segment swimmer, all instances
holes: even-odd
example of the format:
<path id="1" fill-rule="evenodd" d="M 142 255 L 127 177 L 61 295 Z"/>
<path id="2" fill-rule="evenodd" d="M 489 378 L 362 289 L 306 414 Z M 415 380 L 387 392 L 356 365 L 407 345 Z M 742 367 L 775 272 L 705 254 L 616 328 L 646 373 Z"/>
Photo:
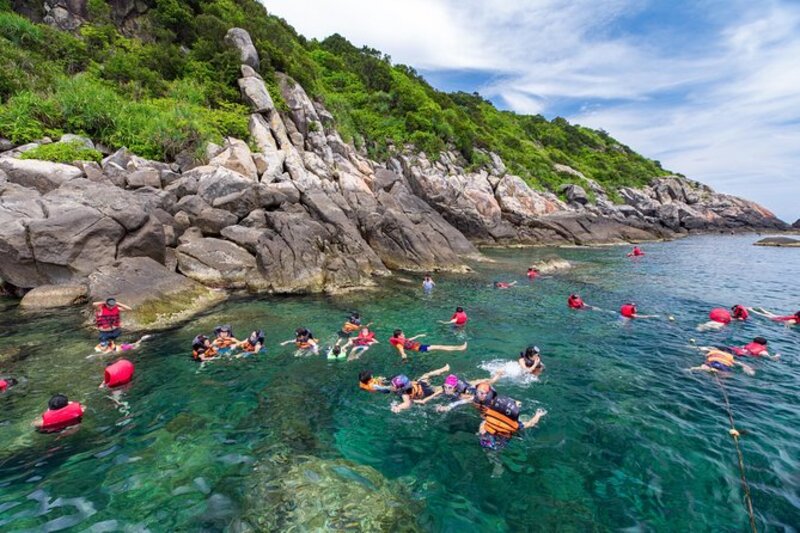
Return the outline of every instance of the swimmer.
<path id="1" fill-rule="evenodd" d="M 213 342 L 214 347 L 218 350 L 225 350 L 232 349 L 238 346 L 241 342 L 235 338 L 234 334 L 230 325 L 225 325 L 221 326 L 217 326 L 214 330 L 215 338 Z"/>
<path id="2" fill-rule="evenodd" d="M 19 382 L 17 379 L 10 377 L 6 378 L 0 378 L 0 393 L 3 393 L 7 391 L 18 384 Z"/>
<path id="3" fill-rule="evenodd" d="M 579 295 L 572 293 L 568 298 L 567 303 L 569 308 L 578 310 L 581 309 L 597 310 L 598 308 L 592 306 L 585 303 Z"/>
<path id="4" fill-rule="evenodd" d="M 430 294 L 432 292 L 436 285 L 429 274 L 426 274 L 423 280 L 422 285 L 423 290 L 426 294 Z"/>
<path id="5" fill-rule="evenodd" d="M 359 373 L 359 388 L 368 392 L 378 392 L 387 394 L 392 392 L 390 381 L 383 377 L 374 377 L 371 371 L 367 370 L 364 370 Z"/>
<path id="6" fill-rule="evenodd" d="M 349 341 L 352 335 L 362 327 L 362 322 L 359 313 L 353 312 L 345 322 L 340 330 L 337 332 L 338 338 L 335 344 L 336 346 L 340 345 L 344 341 Z M 365 325 L 366 328 L 372 323 Z"/>
<path id="7" fill-rule="evenodd" d="M 436 408 L 436 412 L 447 412 L 459 406 L 468 404 L 473 402 L 477 386 L 482 383 L 487 383 L 491 386 L 505 374 L 503 370 L 499 370 L 488 379 L 479 379 L 470 381 L 466 381 L 453 374 L 448 375 L 445 379 L 443 386 L 436 392 L 452 401 L 447 405 L 441 405 Z"/>
<path id="8" fill-rule="evenodd" d="M 754 369 L 746 364 L 736 361 L 734 355 L 728 352 L 719 349 L 715 347 L 699 347 L 700 350 L 705 353 L 706 360 L 702 365 L 687 369 L 690 371 L 703 371 L 712 373 L 716 373 L 720 372 L 724 374 L 730 373 L 736 366 L 740 366 L 747 375 L 751 376 L 755 375 Z"/>
<path id="9" fill-rule="evenodd" d="M 468 317 L 463 308 L 459 306 L 456 308 L 454 313 L 448 321 L 439 321 L 440 324 L 452 324 L 457 327 L 461 327 L 465 326 L 468 320 Z"/>
<path id="10" fill-rule="evenodd" d="M 296 328 L 296 334 L 295 338 L 280 343 L 281 347 L 291 343 L 294 343 L 298 349 L 295 356 L 307 355 L 312 352 L 316 356 L 319 352 L 318 344 L 311 331 L 304 327 Z"/>
<path id="11" fill-rule="evenodd" d="M 481 383 L 476 388 L 474 403 L 481 413 L 483 420 L 479 427 L 480 446 L 490 449 L 499 450 L 505 447 L 511 439 L 518 431 L 535 427 L 538 423 L 548 412 L 543 409 L 537 409 L 534 415 L 527 420 L 519 419 L 520 402 L 508 397 L 498 396 L 494 388 L 487 383 Z"/>
<path id="12" fill-rule="evenodd" d="M 353 347 L 348 357 L 348 362 L 357 359 L 373 345 L 380 343 L 375 337 L 375 333 L 370 331 L 367 327 L 363 327 L 357 336 L 349 341 L 348 345 L 345 345 L 345 348 L 351 344 Z"/>
<path id="13" fill-rule="evenodd" d="M 346 357 L 346 349 L 348 345 L 342 346 L 333 345 L 329 347 L 326 354 L 326 359 L 331 360 L 342 359 Z"/>
<path id="14" fill-rule="evenodd" d="M 407 360 L 406 350 L 416 352 L 445 351 L 463 351 L 467 349 L 467 343 L 460 345 L 425 345 L 415 340 L 427 335 L 422 334 L 409 338 L 405 338 L 402 330 L 398 329 L 393 332 L 393 334 L 389 341 L 395 348 L 401 356 L 403 360 Z"/>
<path id="15" fill-rule="evenodd" d="M 250 333 L 250 334 L 246 340 L 240 342 L 237 347 L 242 349 L 245 352 L 254 354 L 260 352 L 264 348 L 265 336 L 263 330 L 258 330 Z"/>
<path id="16" fill-rule="evenodd" d="M 659 315 L 642 315 L 638 314 L 636 303 L 630 302 L 621 306 L 620 311 L 621 316 L 627 319 L 642 319 L 659 318 Z"/>
<path id="17" fill-rule="evenodd" d="M 739 320 L 744 321 L 748 319 L 749 315 L 748 308 L 739 304 L 736 304 L 731 307 L 732 318 L 735 320 Z"/>
<path id="18" fill-rule="evenodd" d="M 496 289 L 509 289 L 517 284 L 517 281 L 509 282 L 494 281 L 492 286 Z"/>
<path id="19" fill-rule="evenodd" d="M 644 256 L 645 254 L 638 246 L 634 246 L 634 248 L 627 255 L 627 257 L 637 257 Z"/>
<path id="20" fill-rule="evenodd" d="M 772 313 L 762 308 L 750 308 L 750 311 L 758 315 L 763 316 L 777 322 L 782 322 L 788 326 L 792 326 L 800 324 L 800 309 L 792 315 L 782 316 Z"/>
<path id="21" fill-rule="evenodd" d="M 424 374 L 415 380 L 411 380 L 406 376 L 402 374 L 395 376 L 391 379 L 391 392 L 401 395 L 402 403 L 391 406 L 392 412 L 397 413 L 409 409 L 415 404 L 424 404 L 431 400 L 437 396 L 435 389 L 428 384 L 427 380 L 431 378 L 449 371 L 450 369 L 449 364 L 445 366 L 433 371 Z"/>
<path id="22" fill-rule="evenodd" d="M 697 331 L 707 331 L 712 330 L 719 331 L 730 323 L 732 319 L 731 313 L 726 308 L 715 308 L 710 311 L 708 316 L 710 320 L 697 326 Z"/>
<path id="23" fill-rule="evenodd" d="M 519 365 L 523 372 L 538 376 L 544 371 L 545 367 L 541 360 L 539 347 L 534 345 L 529 345 L 524 352 L 520 352 L 520 356 L 518 360 Z"/>
<path id="24" fill-rule="evenodd" d="M 48 403 L 48 410 L 42 414 L 42 416 L 33 422 L 33 426 L 38 430 L 44 432 L 56 432 L 71 426 L 79 424 L 85 411 L 85 407 L 77 402 L 70 402 L 66 396 L 61 394 L 57 394 L 52 396 Z"/>
<path id="25" fill-rule="evenodd" d="M 193 339 L 192 346 L 192 355 L 194 360 L 199 361 L 206 361 L 212 359 L 218 355 L 218 352 L 209 338 L 204 335 L 198 335 Z"/>
<path id="26" fill-rule="evenodd" d="M 538 268 L 533 267 L 529 267 L 526 275 L 528 279 L 532 281 L 533 280 L 540 276 L 540 272 Z"/>
<path id="27" fill-rule="evenodd" d="M 730 350 L 736 355 L 742 357 L 764 357 L 773 360 L 780 360 L 780 354 L 770 355 L 767 347 L 768 341 L 763 337 L 759 336 L 754 338 L 751 342 L 743 346 L 737 347 L 730 347 Z"/>
<path id="28" fill-rule="evenodd" d="M 139 348 L 142 342 L 151 338 L 152 338 L 152 335 L 145 335 L 133 343 L 116 343 L 112 340 L 101 341 L 95 348 L 96 354 L 92 354 L 86 357 L 88 359 L 100 355 L 123 352 L 133 350 Z"/>

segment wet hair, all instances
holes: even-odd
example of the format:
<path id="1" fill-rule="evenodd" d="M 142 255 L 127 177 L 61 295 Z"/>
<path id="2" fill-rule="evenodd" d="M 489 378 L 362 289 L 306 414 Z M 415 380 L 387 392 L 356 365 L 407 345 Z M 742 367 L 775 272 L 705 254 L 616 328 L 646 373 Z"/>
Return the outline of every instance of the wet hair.
<path id="1" fill-rule="evenodd" d="M 214 335 L 218 337 L 219 336 L 221 332 L 225 332 L 232 337 L 234 336 L 231 326 L 226 324 L 227 325 L 224 325 L 218 326 L 214 328 Z"/>
<path id="2" fill-rule="evenodd" d="M 569 298 L 572 299 L 577 299 L 578 297 L 578 295 L 573 293 L 574 294 L 570 294 Z"/>
<path id="3" fill-rule="evenodd" d="M 8 387 L 12 387 L 18 384 L 19 382 L 17 379 L 9 377 L 10 378 L 5 379 L 6 383 L 7 383 Z"/>
<path id="4" fill-rule="evenodd" d="M 339 355 L 341 352 L 341 346 L 334 346 L 332 349 L 332 354 L 337 355 Z"/>
<path id="5" fill-rule="evenodd" d="M 116 305 L 117 303 L 116 299 L 112 297 L 110 297 L 106 299 L 105 304 L 108 306 L 112 307 Z"/>
<path id="6" fill-rule="evenodd" d="M 311 332 L 306 328 L 304 327 L 300 327 L 295 330 L 296 335 L 299 336 L 311 336 Z"/>
<path id="7" fill-rule="evenodd" d="M 767 339 L 763 337 L 759 336 L 753 339 L 753 342 L 758 344 L 766 346 L 768 343 Z"/>
<path id="8" fill-rule="evenodd" d="M 520 354 L 522 357 L 527 358 L 531 358 L 540 354 L 540 351 L 538 347 L 533 345 L 531 345 L 527 347 L 525 351 Z"/>
<path id="9" fill-rule="evenodd" d="M 360 319 L 360 314 L 357 312 L 352 312 L 350 316 L 351 319 L 356 319 L 356 320 Z"/>
<path id="10" fill-rule="evenodd" d="M 64 395 L 60 394 L 56 394 L 49 399 L 48 406 L 49 410 L 58 410 L 63 408 L 68 405 L 68 398 Z"/>
<path id="11" fill-rule="evenodd" d="M 369 370 L 362 370 L 359 374 L 359 381 L 366 384 L 367 383 L 372 379 L 373 375 L 371 371 Z"/>
<path id="12" fill-rule="evenodd" d="M 394 329 L 393 336 L 394 338 L 399 337 L 403 333 L 401 329 L 396 329 L 395 331 Z"/>
<path id="13" fill-rule="evenodd" d="M 460 307 L 460 306 L 456 308 L 456 312 L 464 312 L 464 311 L 463 307 Z"/>
<path id="14" fill-rule="evenodd" d="M 192 345 L 193 349 L 196 349 L 200 347 L 205 347 L 205 342 L 209 340 L 208 339 L 205 335 L 197 335 L 193 340 Z"/>
<path id="15" fill-rule="evenodd" d="M 498 281 L 494 281 L 493 284 L 496 288 L 497 287 L 500 285 L 500 282 Z"/>
<path id="16" fill-rule="evenodd" d="M 256 341 L 252 344 L 261 343 L 263 344 L 264 338 L 264 334 L 263 330 L 252 331 L 251 333 L 248 337 L 248 341 Z"/>
<path id="17" fill-rule="evenodd" d="M 800 310 L 799 310 L 793 315 L 796 317 L 799 319 L 800 319 Z"/>

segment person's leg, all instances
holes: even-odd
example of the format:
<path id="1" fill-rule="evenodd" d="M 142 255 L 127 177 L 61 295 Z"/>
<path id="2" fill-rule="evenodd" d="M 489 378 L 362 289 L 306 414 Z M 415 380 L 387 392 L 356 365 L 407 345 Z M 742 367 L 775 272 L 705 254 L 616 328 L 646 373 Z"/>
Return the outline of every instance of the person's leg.
<path id="1" fill-rule="evenodd" d="M 424 380 L 434 377 L 449 371 L 450 369 L 449 363 L 448 364 L 440 368 L 429 372 L 424 374 L 417 379 L 417 381 Z"/>
<path id="2" fill-rule="evenodd" d="M 467 342 L 461 345 L 432 345 L 428 346 L 427 351 L 463 351 L 467 349 Z"/>

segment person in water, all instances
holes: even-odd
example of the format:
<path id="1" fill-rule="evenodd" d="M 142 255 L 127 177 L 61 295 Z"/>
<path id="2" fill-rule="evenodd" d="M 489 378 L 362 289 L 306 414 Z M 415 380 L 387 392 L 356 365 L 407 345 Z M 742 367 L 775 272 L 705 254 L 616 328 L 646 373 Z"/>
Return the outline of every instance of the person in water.
<path id="1" fill-rule="evenodd" d="M 339 332 L 337 332 L 338 338 L 335 344 L 337 347 L 343 342 L 349 343 L 350 337 L 362 327 L 362 322 L 359 313 L 353 312 L 345 322 Z M 370 323 L 365 326 L 369 327 Z"/>
<path id="2" fill-rule="evenodd" d="M 499 370 L 488 379 L 479 379 L 470 381 L 466 381 L 453 374 L 447 376 L 442 387 L 436 393 L 448 399 L 451 403 L 444 405 L 437 406 L 436 410 L 439 412 L 447 412 L 459 406 L 468 404 L 473 402 L 477 386 L 482 383 L 487 383 L 491 386 L 505 374 L 503 370 Z"/>
<path id="3" fill-rule="evenodd" d="M 206 361 L 212 359 L 218 355 L 218 352 L 210 339 L 204 335 L 198 335 L 193 339 L 192 346 L 192 352 L 193 358 L 197 361 Z"/>
<path id="4" fill-rule="evenodd" d="M 351 345 L 353 346 L 348 357 L 348 361 L 356 360 L 357 359 L 372 346 L 380 342 L 375 337 L 375 333 L 369 330 L 368 327 L 363 327 L 357 336 L 351 339 L 345 347 L 346 348 Z"/>
<path id="5" fill-rule="evenodd" d="M 391 382 L 386 377 L 375 377 L 370 370 L 362 370 L 359 374 L 359 389 L 369 392 L 392 393 Z"/>
<path id="6" fill-rule="evenodd" d="M 637 257 L 644 256 L 645 254 L 638 246 L 634 246 L 634 248 L 627 255 L 627 257 Z"/>
<path id="7" fill-rule="evenodd" d="M 744 357 L 764 357 L 773 360 L 780 360 L 780 355 L 776 353 L 774 356 L 769 354 L 767 346 L 769 341 L 763 337 L 759 336 L 754 338 L 751 342 L 743 346 L 733 347 L 728 348 L 737 356 Z"/>
<path id="8" fill-rule="evenodd" d="M 445 351 L 463 351 L 467 349 L 467 343 L 460 345 L 425 345 L 415 340 L 425 336 L 423 333 L 410 338 L 406 338 L 401 329 L 396 329 L 389 341 L 392 346 L 396 349 L 401 356 L 403 360 L 407 360 L 406 350 L 416 352 Z"/>
<path id="9" fill-rule="evenodd" d="M 476 388 L 473 402 L 480 412 L 483 419 L 478 431 L 482 447 L 494 450 L 500 450 L 505 447 L 512 437 L 521 430 L 533 428 L 548 412 L 543 409 L 537 409 L 534 415 L 527 420 L 520 419 L 520 402 L 508 397 L 499 396 L 493 387 L 488 383 L 481 383 Z"/>
<path id="10" fill-rule="evenodd" d="M 326 358 L 330 360 L 343 359 L 347 356 L 346 350 L 348 346 L 347 343 L 344 347 L 335 345 L 329 346 L 326 354 Z"/>
<path id="11" fill-rule="evenodd" d="M 151 335 L 145 335 L 133 343 L 117 343 L 112 340 L 104 341 L 100 343 L 95 347 L 95 351 L 100 354 L 117 353 L 133 350 L 139 348 L 142 342 L 151 338 Z M 91 355 L 86 358 L 92 357 Z"/>
<path id="12" fill-rule="evenodd" d="M 426 381 L 431 378 L 449 371 L 449 364 L 445 366 L 433 371 L 424 374 L 415 380 L 410 380 L 406 375 L 400 374 L 392 378 L 390 388 L 391 392 L 397 394 L 402 398 L 402 402 L 391 407 L 392 412 L 397 413 L 410 408 L 415 404 L 424 404 L 431 400 L 436 396 L 434 388 Z"/>
<path id="13" fill-rule="evenodd" d="M 517 281 L 509 282 L 494 281 L 492 286 L 496 289 L 509 289 L 517 284 Z"/>
<path id="14" fill-rule="evenodd" d="M 737 304 L 731 307 L 732 320 L 737 320 L 744 321 L 749 318 L 749 313 L 747 307 Z"/>
<path id="15" fill-rule="evenodd" d="M 527 277 L 529 280 L 533 280 L 540 276 L 540 272 L 538 268 L 533 267 L 529 267 L 527 271 Z"/>
<path id="16" fill-rule="evenodd" d="M 448 321 L 439 321 L 439 323 L 444 324 L 453 324 L 454 326 L 461 327 L 465 326 L 468 320 L 468 317 L 463 308 L 460 306 L 456 308 L 454 313 Z"/>
<path id="17" fill-rule="evenodd" d="M 311 331 L 304 327 L 298 327 L 295 332 L 295 338 L 280 343 L 281 347 L 291 343 L 294 343 L 298 349 L 296 355 L 306 355 L 310 353 L 317 355 L 319 352 L 319 346 Z"/>
<path id="18" fill-rule="evenodd" d="M 61 394 L 57 394 L 52 396 L 48 403 L 48 410 L 43 413 L 41 417 L 34 421 L 33 425 L 40 431 L 45 432 L 55 432 L 80 423 L 85 410 L 84 406 L 77 402 L 70 402 L 66 396 Z"/>
<path id="19" fill-rule="evenodd" d="M 426 293 L 431 293 L 435 287 L 435 283 L 432 279 L 430 275 L 428 274 L 429 275 L 425 275 L 422 284 L 423 291 Z"/>
<path id="20" fill-rule="evenodd" d="M 232 349 L 238 346 L 241 342 L 235 338 L 231 325 L 223 325 L 221 326 L 217 326 L 214 330 L 215 339 L 213 340 L 213 344 L 217 351 L 228 350 Z"/>
<path id="21" fill-rule="evenodd" d="M 518 363 L 523 373 L 526 373 L 538 376 L 544 371 L 545 367 L 541 360 L 539 347 L 534 345 L 529 345 L 524 352 L 520 352 Z"/>
<path id="22" fill-rule="evenodd" d="M 688 369 L 691 371 L 703 371 L 713 373 L 719 372 L 725 374 L 732 372 L 736 366 L 740 366 L 746 374 L 751 376 L 756 374 L 753 368 L 736 360 L 733 354 L 715 347 L 699 347 L 700 350 L 705 353 L 705 361 L 702 365 Z"/>
<path id="23" fill-rule="evenodd" d="M 582 310 L 587 309 L 591 310 L 596 308 L 590 305 L 586 304 L 578 294 L 573 293 L 569 295 L 567 302 L 569 308 L 571 309 Z"/>
<path id="24" fill-rule="evenodd" d="M 95 321 L 96 327 L 99 333 L 99 343 L 116 340 L 121 334 L 121 311 L 132 311 L 132 308 L 120 302 L 117 302 L 115 298 L 110 297 L 103 301 L 93 302 L 92 304 L 95 309 Z"/>
<path id="25" fill-rule="evenodd" d="M 265 336 L 263 330 L 257 330 L 252 332 L 251 332 L 247 339 L 239 343 L 238 345 L 244 352 L 253 354 L 258 353 L 264 348 Z"/>
<path id="26" fill-rule="evenodd" d="M 12 377 L 6 378 L 0 378 L 0 393 L 4 393 L 18 384 L 18 380 Z"/>
<path id="27" fill-rule="evenodd" d="M 621 306 L 620 311 L 621 316 L 626 319 L 640 319 L 659 318 L 658 315 L 644 315 L 638 314 L 638 310 L 636 304 L 632 302 L 630 302 Z"/>
<path id="28" fill-rule="evenodd" d="M 788 326 L 792 326 L 800 324 L 800 309 L 792 315 L 781 316 L 774 313 L 768 311 L 762 308 L 750 308 L 750 311 L 758 315 L 763 316 L 770 319 L 774 321 L 781 322 Z"/>

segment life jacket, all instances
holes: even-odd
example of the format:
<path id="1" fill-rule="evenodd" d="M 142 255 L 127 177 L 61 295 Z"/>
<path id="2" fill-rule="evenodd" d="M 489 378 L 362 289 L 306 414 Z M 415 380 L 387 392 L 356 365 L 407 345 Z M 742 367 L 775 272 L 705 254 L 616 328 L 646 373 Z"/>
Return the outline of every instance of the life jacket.
<path id="1" fill-rule="evenodd" d="M 519 415 L 519 407 L 516 401 L 511 398 L 505 397 L 495 397 L 492 401 L 487 404 L 482 405 L 480 409 L 485 422 L 485 430 L 490 434 L 507 438 L 511 438 L 515 432 L 520 429 L 520 425 L 518 421 Z"/>
<path id="2" fill-rule="evenodd" d="M 539 274 L 535 271 L 528 271 L 527 273 L 527 277 L 530 279 L 535 279 L 538 275 Z"/>
<path id="3" fill-rule="evenodd" d="M 129 361 L 125 359 L 121 359 L 105 369 L 104 376 L 104 383 L 107 387 L 111 388 L 123 385 L 130 382 L 134 373 L 134 365 Z"/>
<path id="4" fill-rule="evenodd" d="M 468 320 L 468 318 L 465 312 L 457 312 L 452 315 L 451 320 L 455 319 L 456 320 L 455 325 L 461 326 L 466 324 Z"/>
<path id="5" fill-rule="evenodd" d="M 799 315 L 790 315 L 788 316 L 783 316 L 773 317 L 772 320 L 783 322 L 794 321 L 797 323 L 800 323 L 800 317 L 797 316 Z"/>
<path id="6" fill-rule="evenodd" d="M 412 381 L 409 388 L 404 391 L 403 390 L 403 394 L 408 394 L 412 400 L 420 400 L 426 398 L 432 392 L 424 381 Z"/>
<path id="7" fill-rule="evenodd" d="M 344 323 L 342 327 L 342 331 L 349 334 L 358 331 L 361 327 L 361 321 L 359 320 L 354 322 L 349 320 Z"/>
<path id="8" fill-rule="evenodd" d="M 713 308 L 709 313 L 709 319 L 712 321 L 723 324 L 729 324 L 731 321 L 731 316 L 730 312 L 726 309 L 722 308 Z"/>
<path id="9" fill-rule="evenodd" d="M 84 408 L 79 402 L 71 402 L 62 409 L 54 410 L 48 409 L 42 416 L 42 425 L 40 430 L 46 432 L 54 432 L 76 424 L 80 423 L 83 415 Z"/>
<path id="10" fill-rule="evenodd" d="M 246 339 L 248 340 L 243 341 L 242 346 L 243 349 L 248 352 L 255 352 L 255 345 L 250 343 L 250 339 Z M 255 344 L 259 344 L 258 342 Z"/>
<path id="11" fill-rule="evenodd" d="M 496 284 L 497 289 L 498 288 L 505 289 L 510 288 L 510 284 L 506 282 L 500 282 Z"/>
<path id="12" fill-rule="evenodd" d="M 217 350 L 213 346 L 209 347 L 203 346 L 197 346 L 193 348 L 193 358 L 196 360 L 200 360 L 201 356 L 207 358 L 213 357 L 217 355 Z"/>
<path id="13" fill-rule="evenodd" d="M 749 313 L 746 308 L 740 305 L 733 306 L 733 318 L 739 320 L 747 320 L 749 316 Z"/>
<path id="14" fill-rule="evenodd" d="M 374 340 L 375 336 L 375 332 L 368 332 L 367 335 L 362 335 L 360 332 L 354 340 L 353 338 L 353 344 L 357 346 L 368 346 L 372 344 Z"/>
<path id="15" fill-rule="evenodd" d="M 120 309 L 118 305 L 110 308 L 104 303 L 98 307 L 95 313 L 95 319 L 97 328 L 104 330 L 113 330 L 121 327 L 120 313 Z"/>
<path id="16" fill-rule="evenodd" d="M 747 354 L 757 357 L 768 351 L 767 347 L 761 344 L 755 342 L 751 342 L 743 347 L 743 350 L 747 352 Z"/>
<path id="17" fill-rule="evenodd" d="M 634 247 L 631 253 L 631 255 L 636 256 L 640 256 L 644 255 L 644 252 L 640 249 L 638 247 Z"/>
<path id="18" fill-rule="evenodd" d="M 230 347 L 237 342 L 231 337 L 227 337 L 223 338 L 218 336 L 212 343 L 215 347 L 224 349 Z"/>
<path id="19" fill-rule="evenodd" d="M 734 364 L 734 355 L 720 350 L 710 350 L 706 355 L 706 362 L 709 363 L 716 362 L 721 364 L 727 367 L 732 367 Z"/>
<path id="20" fill-rule="evenodd" d="M 0 379 L 0 392 L 5 392 L 8 388 L 8 383 L 6 380 L 2 379 Z"/>
<path id="21" fill-rule="evenodd" d="M 295 344 L 299 349 L 310 349 L 314 345 L 310 342 L 313 337 L 309 331 L 309 334 L 304 336 L 296 337 Z"/>
<path id="22" fill-rule="evenodd" d="M 368 383 L 359 382 L 359 387 L 363 390 L 370 392 L 376 392 L 375 387 L 383 385 L 382 380 L 372 377 Z"/>
<path id="23" fill-rule="evenodd" d="M 573 309 L 581 309 L 584 305 L 584 303 L 580 297 L 575 297 L 577 298 L 568 298 L 568 306 Z"/>
<path id="24" fill-rule="evenodd" d="M 623 317 L 630 318 L 635 318 L 636 310 L 635 305 L 629 304 L 625 304 L 620 307 L 620 312 Z"/>
<path id="25" fill-rule="evenodd" d="M 404 349 L 414 351 L 418 350 L 422 343 L 416 341 L 407 339 L 404 337 L 393 337 L 390 339 L 390 343 L 395 346 L 402 345 Z"/>

